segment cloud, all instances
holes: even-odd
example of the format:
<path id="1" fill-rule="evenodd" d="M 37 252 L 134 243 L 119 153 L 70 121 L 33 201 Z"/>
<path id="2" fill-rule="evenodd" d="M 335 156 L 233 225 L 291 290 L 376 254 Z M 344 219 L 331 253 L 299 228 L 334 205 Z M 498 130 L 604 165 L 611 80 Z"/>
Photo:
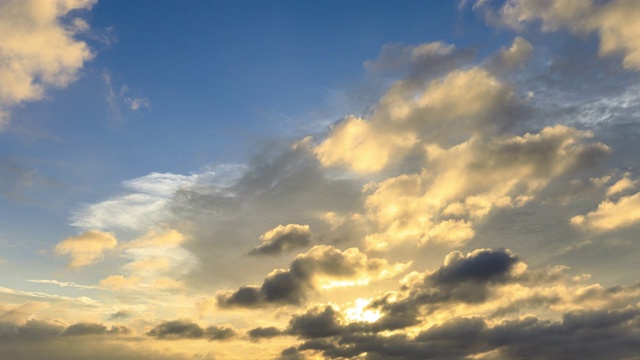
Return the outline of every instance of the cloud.
<path id="1" fill-rule="evenodd" d="M 622 193 L 624 193 L 628 191 L 636 188 L 638 184 L 637 180 L 635 181 L 630 179 L 630 174 L 626 173 L 623 177 L 616 182 L 607 189 L 606 194 L 608 197 Z"/>
<path id="2" fill-rule="evenodd" d="M 153 337 L 164 340 L 198 339 L 219 340 L 227 340 L 237 336 L 235 331 L 230 325 L 221 325 L 211 326 L 205 329 L 204 329 L 197 324 L 186 320 L 176 320 L 164 322 L 158 325 L 148 332 L 147 336 Z"/>
<path id="3" fill-rule="evenodd" d="M 188 175 L 184 175 L 168 173 L 151 173 L 145 176 L 125 181 L 122 184 L 127 193 L 93 204 L 87 205 L 74 212 L 72 225 L 81 228 L 103 229 L 112 228 L 134 230 L 142 232 L 166 222 L 171 218 L 171 212 L 169 208 L 173 196 L 179 191 L 186 188 L 200 189 L 206 186 L 207 192 L 213 194 L 226 194 L 228 186 L 236 180 L 244 170 L 244 165 L 225 164 L 206 169 L 199 173 Z"/>
<path id="4" fill-rule="evenodd" d="M 585 215 L 578 215 L 570 219 L 571 223 L 582 228 L 593 230 L 598 232 L 611 231 L 621 228 L 628 227 L 640 222 L 640 193 L 634 193 L 636 194 L 620 197 L 617 202 L 606 200 L 600 204 L 596 210 L 590 212 Z"/>
<path id="5" fill-rule="evenodd" d="M 289 324 L 288 332 L 293 335 L 297 335 L 304 338 L 321 338 L 333 336 L 341 334 L 343 331 L 343 326 L 339 318 L 342 316 L 331 306 L 318 306 L 309 310 L 303 314 L 292 317 Z"/>
<path id="6" fill-rule="evenodd" d="M 7 124 L 10 107 L 26 102 L 43 99 L 49 87 L 64 88 L 78 77 L 78 73 L 85 63 L 92 59 L 93 55 L 86 43 L 76 39 L 76 35 L 87 30 L 88 26 L 80 18 L 73 18 L 72 23 L 85 25 L 83 26 L 69 26 L 67 22 L 70 16 L 76 10 L 89 9 L 95 4 L 96 0 L 57 0 L 44 2 L 36 0 L 11 0 L 0 3 L 0 31 L 3 35 L 0 44 L 0 129 Z"/>
<path id="7" fill-rule="evenodd" d="M 125 84 L 120 86 L 114 85 L 114 80 L 109 72 L 102 73 L 102 79 L 106 88 L 106 100 L 116 120 L 123 121 L 125 117 L 122 111 L 122 107 L 125 106 L 131 111 L 137 111 L 143 108 L 150 111 L 152 108 L 150 100 L 145 97 L 135 97 L 129 96 L 130 90 L 129 86 Z"/>
<path id="8" fill-rule="evenodd" d="M 47 284 L 51 284 L 56 285 L 62 287 L 70 287 L 84 289 L 95 289 L 98 287 L 94 286 L 80 285 L 73 282 L 63 282 L 55 280 L 37 279 L 28 279 L 24 281 L 35 283 Z"/>
<path id="9" fill-rule="evenodd" d="M 422 67 L 428 67 L 433 68 L 437 66 L 451 61 L 455 50 L 455 46 L 441 42 L 431 42 L 422 44 L 415 46 L 403 46 L 396 44 L 392 44 L 383 46 L 377 59 L 370 61 L 365 61 L 364 66 L 368 71 L 382 71 L 390 69 L 405 68 L 418 65 Z"/>
<path id="10" fill-rule="evenodd" d="M 454 70 L 442 77 L 428 81 L 425 85 L 408 80 L 401 80 L 395 83 L 379 101 L 371 118 L 367 119 L 350 116 L 334 127 L 329 136 L 313 150 L 324 167 L 342 166 L 361 174 L 375 173 L 398 164 L 402 160 L 419 144 L 455 144 L 476 133 L 494 133 L 496 129 L 504 127 L 500 120 L 509 122 L 502 112 L 508 112 L 513 103 L 512 90 L 480 66 L 464 70 Z"/>
<path id="11" fill-rule="evenodd" d="M 250 255 L 276 255 L 286 251 L 290 251 L 301 248 L 302 248 L 310 244 L 311 232 L 308 225 L 290 224 L 285 226 L 280 225 L 260 236 L 261 244 L 256 246 L 250 253 Z"/>
<path id="12" fill-rule="evenodd" d="M 113 326 L 109 329 L 105 325 L 93 323 L 78 323 L 67 327 L 61 335 L 64 336 L 74 336 L 93 335 L 116 334 L 127 334 L 131 333 L 131 330 L 124 326 Z"/>
<path id="13" fill-rule="evenodd" d="M 631 358 L 635 357 L 634 343 L 639 339 L 633 324 L 639 318 L 638 309 L 622 310 L 566 313 L 562 321 L 544 321 L 533 316 L 491 324 L 480 317 L 451 318 L 440 324 L 432 326 L 420 332 L 414 337 L 403 333 L 390 335 L 366 334 L 351 334 L 340 337 L 338 341 L 333 339 L 319 340 L 308 340 L 298 347 L 298 351 L 313 350 L 321 352 L 327 359 L 353 358 L 366 353 L 368 358 L 377 359 L 395 358 L 406 359 L 457 359 L 478 357 L 491 351 L 498 359 L 553 358 L 561 354 L 565 359 Z"/>
<path id="14" fill-rule="evenodd" d="M 445 148 L 435 145 L 427 145 L 425 166 L 420 173 L 391 177 L 369 187 L 370 192 L 365 201 L 368 217 L 381 231 L 377 234 L 370 234 L 367 241 L 370 248 L 383 248 L 388 244 L 409 241 L 425 244 L 438 242 L 458 246 L 469 240 L 474 234 L 472 225 L 486 216 L 494 209 L 519 207 L 530 201 L 553 180 L 567 173 L 591 167 L 609 153 L 609 148 L 602 143 L 588 143 L 584 140 L 593 137 L 592 133 L 560 125 L 544 128 L 538 133 L 528 133 L 521 136 L 510 135 L 496 136 L 486 140 L 481 137 L 474 137 L 456 146 Z"/>
<path id="15" fill-rule="evenodd" d="M 169 321 L 158 325 L 148 332 L 147 335 L 161 339 L 175 340 L 182 339 L 196 339 L 201 338 L 204 334 L 204 330 L 197 324 L 184 320 L 177 320 L 173 321 Z"/>
<path id="16" fill-rule="evenodd" d="M 495 73 L 502 73 L 514 70 L 519 67 L 524 67 L 524 63 L 531 58 L 533 50 L 533 46 L 525 39 L 519 36 L 516 36 L 510 48 L 502 48 L 497 55 L 492 58 L 487 65 L 488 69 Z"/>
<path id="17" fill-rule="evenodd" d="M 184 284 L 179 279 L 194 269 L 199 263 L 198 259 L 182 245 L 187 240 L 183 234 L 174 229 L 166 229 L 162 231 L 153 230 L 134 240 L 119 246 L 122 251 L 121 256 L 130 261 L 121 268 L 127 275 L 111 275 L 101 281 L 100 286 L 111 290 L 130 289 L 165 290 L 182 288 Z"/>
<path id="18" fill-rule="evenodd" d="M 0 287 L 0 293 L 15 296 L 41 300 L 42 301 L 58 302 L 59 301 L 73 304 L 81 306 L 97 306 L 101 304 L 98 301 L 89 297 L 84 296 L 76 297 L 70 297 L 40 292 L 25 291 L 8 288 L 4 287 Z"/>
<path id="19" fill-rule="evenodd" d="M 248 331 L 247 334 L 252 341 L 256 341 L 262 339 L 266 339 L 275 337 L 283 335 L 283 331 L 275 327 L 258 327 Z"/>
<path id="20" fill-rule="evenodd" d="M 101 261 L 105 251 L 114 249 L 117 245 L 117 241 L 115 237 L 112 233 L 103 232 L 96 230 L 89 230 L 77 236 L 71 236 L 56 245 L 55 249 L 56 253 L 60 255 L 69 254 L 72 259 L 68 266 L 77 267 L 86 266 Z"/>
<path id="21" fill-rule="evenodd" d="M 580 1 L 573 1 L 551 0 L 547 1 L 527 0 L 509 0 L 497 11 L 487 7 L 484 2 L 477 1 L 475 8 L 486 10 L 490 21 L 519 30 L 529 23 L 540 21 L 542 30 L 546 32 L 556 31 L 563 28 L 577 34 L 589 34 L 595 32 L 600 38 L 600 55 L 607 55 L 618 53 L 623 54 L 623 64 L 626 69 L 640 70 L 640 41 L 637 37 L 640 33 L 640 25 L 635 21 L 640 15 L 640 4 L 632 0 L 616 0 L 603 3 L 590 0 Z"/>
<path id="22" fill-rule="evenodd" d="M 354 116 L 348 116 L 332 130 L 332 135 L 323 141 L 314 151 L 323 166 L 346 166 L 359 173 L 368 173 L 377 172 L 385 168 L 397 155 L 405 152 L 417 142 L 413 134 L 393 134 L 385 133 L 377 129 L 365 120 Z"/>
<path id="23" fill-rule="evenodd" d="M 412 273 L 405 278 L 400 292 L 387 294 L 371 301 L 368 306 L 381 309 L 383 316 L 373 322 L 365 322 L 345 317 L 345 309 L 330 305 L 317 305 L 291 317 L 287 331 L 288 335 L 296 336 L 304 342 L 286 352 L 288 356 L 321 355 L 327 359 L 367 357 L 373 359 L 399 358 L 410 359 L 494 358 L 499 359 L 552 358 L 560 354 L 570 359 L 595 359 L 605 357 L 622 358 L 634 356 L 633 346 L 639 335 L 635 329 L 640 318 L 640 309 L 635 304 L 640 297 L 639 286 L 604 288 L 598 285 L 581 285 L 579 280 L 571 280 L 564 267 L 529 271 L 518 257 L 504 249 L 478 249 L 465 255 L 457 251 L 449 254 L 440 268 L 420 274 Z M 510 308 L 509 313 L 491 310 Z M 540 315 L 530 315 L 533 309 Z"/>
<path id="24" fill-rule="evenodd" d="M 388 278 L 395 276 L 406 269 L 408 265 L 398 263 L 391 265 L 384 259 L 370 258 L 356 248 L 352 248 L 342 251 L 327 245 L 319 245 L 312 248 L 306 253 L 300 254 L 294 259 L 287 270 L 281 269 L 275 270 L 268 275 L 261 286 L 244 286 L 235 291 L 221 293 L 217 295 L 218 305 L 222 307 L 245 307 L 249 308 L 260 307 L 272 304 L 279 304 L 300 305 L 307 297 L 307 293 L 323 287 L 364 285 L 373 280 Z"/>

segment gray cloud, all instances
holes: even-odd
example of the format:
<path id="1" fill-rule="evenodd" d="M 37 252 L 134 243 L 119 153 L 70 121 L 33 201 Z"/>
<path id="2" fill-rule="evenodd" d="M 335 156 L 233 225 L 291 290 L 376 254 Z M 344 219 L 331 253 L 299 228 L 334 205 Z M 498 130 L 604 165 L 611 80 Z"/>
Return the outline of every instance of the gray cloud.
<path id="1" fill-rule="evenodd" d="M 305 247 L 311 243 L 311 233 L 308 225 L 289 224 L 285 226 L 280 225 L 260 236 L 262 243 L 256 246 L 249 254 L 252 255 L 276 255 L 286 251 L 290 251 Z"/>
<path id="2" fill-rule="evenodd" d="M 283 335 L 283 331 L 275 327 L 259 327 L 249 330 L 247 333 L 248 336 L 252 341 L 256 341 L 262 339 L 266 339 L 275 337 Z"/>
<path id="3" fill-rule="evenodd" d="M 236 336 L 236 332 L 231 326 L 223 325 L 216 325 L 210 326 L 204 329 L 197 324 L 187 320 L 176 320 L 172 321 L 169 321 L 159 324 L 145 335 L 165 340 L 198 339 L 219 340 L 226 340 Z"/>
<path id="4" fill-rule="evenodd" d="M 218 294 L 217 300 L 220 307 L 259 307 L 271 304 L 281 304 L 298 305 L 307 299 L 307 292 L 317 289 L 317 277 L 323 277 L 330 279 L 351 279 L 361 277 L 370 277 L 377 278 L 383 275 L 392 276 L 405 269 L 402 264 L 389 265 L 387 261 L 382 259 L 370 258 L 356 248 L 352 248 L 342 251 L 327 245 L 320 245 L 314 247 L 304 254 L 299 254 L 291 263 L 289 269 L 274 270 L 264 280 L 262 286 L 244 286 L 235 291 Z"/>
<path id="5" fill-rule="evenodd" d="M 325 358 L 354 358 L 366 353 L 366 359 L 459 359 L 492 351 L 498 359 L 513 360 L 527 358 L 552 359 L 560 356 L 564 359 L 598 359 L 607 358 L 614 359 L 631 358 L 636 355 L 636 345 L 640 338 L 637 328 L 637 323 L 640 318 L 640 310 L 636 308 L 624 310 L 603 310 L 565 313 L 562 321 L 544 321 L 532 316 L 514 320 L 506 320 L 493 326 L 480 317 L 452 318 L 439 325 L 434 325 L 423 331 L 413 338 L 405 334 L 386 336 L 369 333 L 348 333 L 342 336 L 308 340 L 302 343 L 296 350 L 300 351 L 311 350 L 322 352 Z"/>
<path id="6" fill-rule="evenodd" d="M 158 325 L 148 332 L 147 335 L 153 337 L 160 339 L 176 340 L 181 339 L 195 339 L 202 338 L 204 334 L 204 330 L 198 325 L 192 322 L 184 320 L 177 320 L 173 321 L 169 321 Z"/>

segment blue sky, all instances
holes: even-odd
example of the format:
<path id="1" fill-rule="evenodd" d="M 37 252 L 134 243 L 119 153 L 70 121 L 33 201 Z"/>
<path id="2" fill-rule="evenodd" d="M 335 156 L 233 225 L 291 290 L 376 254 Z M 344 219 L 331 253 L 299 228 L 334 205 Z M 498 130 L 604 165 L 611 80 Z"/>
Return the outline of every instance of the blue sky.
<path id="1" fill-rule="evenodd" d="M 0 153 L 0 330 L 0 358 L 84 359 L 111 356 L 126 359 L 542 359 L 637 359 L 640 293 L 634 266 L 639 260 L 640 196 L 638 145 L 640 110 L 640 6 L 633 0 L 379 1 L 204 1 L 0 0 Z"/>

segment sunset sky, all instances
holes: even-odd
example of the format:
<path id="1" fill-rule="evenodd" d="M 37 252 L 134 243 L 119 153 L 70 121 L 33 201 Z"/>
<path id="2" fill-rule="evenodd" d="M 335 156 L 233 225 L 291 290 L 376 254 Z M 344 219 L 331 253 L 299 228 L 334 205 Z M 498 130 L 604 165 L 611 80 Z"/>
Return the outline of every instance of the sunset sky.
<path id="1" fill-rule="evenodd" d="M 337 0 L 315 1 L 0 0 L 0 359 L 192 360 L 233 359 L 486 359 L 491 360 L 640 359 L 640 0 L 467 0 L 453 1 Z"/>

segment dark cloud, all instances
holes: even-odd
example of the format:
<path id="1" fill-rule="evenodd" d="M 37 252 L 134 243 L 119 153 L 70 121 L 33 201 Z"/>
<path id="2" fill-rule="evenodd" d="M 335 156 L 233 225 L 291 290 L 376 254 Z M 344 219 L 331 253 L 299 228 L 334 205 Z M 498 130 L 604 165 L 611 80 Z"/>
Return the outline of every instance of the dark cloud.
<path id="1" fill-rule="evenodd" d="M 258 327 L 248 331 L 247 334 L 251 340 L 256 341 L 261 339 L 277 337 L 283 335 L 283 331 L 275 327 Z"/>
<path id="2" fill-rule="evenodd" d="M 296 316 L 293 317 L 290 322 L 288 331 L 290 334 L 297 335 L 303 338 L 320 338 L 329 337 L 341 334 L 344 330 L 342 325 L 338 321 L 338 313 L 332 306 L 327 306 L 323 308 L 316 308 L 302 315 Z"/>
<path id="3" fill-rule="evenodd" d="M 523 319 L 507 320 L 492 326 L 481 317 L 454 318 L 424 330 L 414 337 L 404 334 L 385 336 L 369 333 L 335 331 L 336 335 L 308 340 L 302 343 L 297 349 L 297 353 L 309 350 L 321 352 L 325 358 L 335 359 L 360 357 L 366 353 L 365 359 L 461 359 L 495 350 L 497 358 L 508 360 L 517 360 L 525 358 L 540 359 L 614 359 L 631 358 L 636 355 L 637 344 L 640 339 L 640 310 L 636 308 L 623 310 L 603 310 L 566 313 L 560 322 L 544 321 L 532 316 Z"/>
<path id="4" fill-rule="evenodd" d="M 438 324 L 427 327 L 418 327 L 437 309 L 449 310 L 464 302 L 467 306 L 487 302 L 493 288 L 514 284 L 554 287 L 572 280 L 562 273 L 566 267 L 549 268 L 526 272 L 518 257 L 506 249 L 481 249 L 465 254 L 453 252 L 446 257 L 444 265 L 434 271 L 411 275 L 398 293 L 391 293 L 373 300 L 367 307 L 382 311 L 382 317 L 372 323 L 350 322 L 333 306 L 317 306 L 291 318 L 286 333 L 304 341 L 294 349 L 287 349 L 287 356 L 292 357 L 320 353 L 327 359 L 365 358 L 369 360 L 396 359 L 460 359 L 490 352 L 496 358 L 508 360 L 535 359 L 622 359 L 635 357 L 640 337 L 640 308 L 630 305 L 630 298 L 637 299 L 639 285 L 603 287 L 597 286 L 584 287 L 574 301 L 582 303 L 603 304 L 597 309 L 564 312 L 560 321 L 542 319 L 535 316 L 519 317 L 491 322 L 492 316 L 505 316 L 519 306 L 528 309 L 539 307 L 548 308 L 563 301 L 558 295 L 533 292 L 531 296 L 504 300 L 505 305 L 492 315 L 480 314 L 450 318 Z M 411 327 L 419 333 L 410 336 L 408 332 L 396 332 L 392 335 L 379 333 L 388 330 L 400 330 Z M 482 295 L 474 294 L 473 289 Z"/>
<path id="5" fill-rule="evenodd" d="M 513 273 L 514 266 L 519 262 L 518 258 L 507 249 L 482 249 L 471 252 L 465 255 L 457 251 L 450 253 L 445 260 L 445 264 L 432 273 L 423 274 L 421 280 L 401 287 L 404 295 L 400 300 L 390 301 L 389 295 L 374 300 L 370 306 L 381 309 L 384 315 L 375 323 L 375 328 L 379 330 L 391 330 L 419 324 L 419 317 L 423 308 L 427 307 L 427 312 L 433 312 L 441 306 L 459 302 L 466 303 L 480 303 L 486 300 L 495 285 L 502 284 L 516 279 Z"/>
<path id="6" fill-rule="evenodd" d="M 169 340 L 192 339 L 226 340 L 230 339 L 236 336 L 236 332 L 231 326 L 225 325 L 215 325 L 204 329 L 197 324 L 187 320 L 173 320 L 158 325 L 146 334 L 154 338 Z"/>
<path id="7" fill-rule="evenodd" d="M 105 325 L 94 323 L 78 323 L 70 326 L 61 334 L 64 336 L 93 335 L 116 334 L 127 334 L 131 333 L 131 329 L 125 326 L 121 325 L 116 325 L 109 328 Z"/>
<path id="8" fill-rule="evenodd" d="M 64 336 L 91 335 L 99 335 L 107 333 L 107 327 L 101 324 L 91 323 L 80 323 L 69 326 L 62 334 Z"/>
<path id="9" fill-rule="evenodd" d="M 211 340 L 227 340 L 236 337 L 237 333 L 231 326 L 227 325 L 217 325 L 208 327 L 205 331 L 205 337 Z"/>
<path id="10" fill-rule="evenodd" d="M 366 255 L 354 248 L 341 251 L 331 246 L 325 245 L 320 245 L 314 247 L 307 252 L 299 255 L 293 260 L 288 270 L 276 270 L 270 273 L 264 280 L 262 286 L 244 286 L 235 291 L 218 294 L 217 300 L 220 307 L 258 307 L 270 304 L 283 304 L 298 305 L 307 299 L 307 292 L 316 288 L 315 279 L 318 275 L 333 279 L 346 279 L 373 274 L 377 276 L 388 267 L 388 263 L 381 259 L 368 259 Z"/>
<path id="11" fill-rule="evenodd" d="M 60 335 L 64 330 L 64 328 L 61 324 L 38 320 L 28 320 L 25 324 L 21 325 L 11 322 L 4 322 L 0 323 L 0 341 L 25 340 L 29 341 L 36 340 L 42 340 Z"/>
<path id="12" fill-rule="evenodd" d="M 305 247 L 311 243 L 311 233 L 308 225 L 291 224 L 286 226 L 279 226 L 271 230 L 260 237 L 263 242 L 255 247 L 249 254 L 252 255 L 277 255 L 285 251 L 290 251 Z"/>
<path id="13" fill-rule="evenodd" d="M 487 249 L 485 250 L 477 250 L 469 254 L 465 258 L 460 252 L 454 252 L 448 256 L 446 264 L 433 273 L 428 276 L 427 281 L 439 286 L 456 286 L 464 282 L 487 283 L 505 280 L 513 266 L 519 259 L 509 251 L 504 249 L 495 250 Z"/>
<path id="14" fill-rule="evenodd" d="M 148 336 L 155 337 L 159 339 L 167 339 L 171 340 L 184 339 L 193 339 L 202 338 L 204 334 L 204 330 L 198 325 L 192 322 L 184 320 L 177 320 L 173 321 L 168 321 L 156 326 L 152 330 L 147 333 Z"/>

